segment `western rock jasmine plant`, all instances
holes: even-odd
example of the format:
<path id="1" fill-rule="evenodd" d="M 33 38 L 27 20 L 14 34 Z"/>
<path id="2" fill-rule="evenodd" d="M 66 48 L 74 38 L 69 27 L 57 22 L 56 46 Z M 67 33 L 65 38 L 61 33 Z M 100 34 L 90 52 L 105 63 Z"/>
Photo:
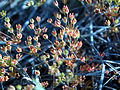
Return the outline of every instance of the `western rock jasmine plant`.
<path id="1" fill-rule="evenodd" d="M 63 90 L 69 89 L 74 90 L 79 86 L 85 86 L 85 81 L 87 76 L 85 76 L 87 72 L 88 74 L 92 72 L 103 70 L 102 75 L 103 75 L 104 71 L 106 75 L 109 75 L 110 71 L 109 69 L 105 71 L 103 65 L 99 64 L 91 63 L 94 58 L 91 59 L 91 57 L 84 56 L 80 54 L 80 50 L 82 49 L 83 43 L 80 37 L 80 33 L 79 29 L 74 26 L 77 22 L 74 13 L 71 12 L 66 4 L 67 0 L 63 0 L 64 4 L 62 10 L 59 6 L 59 4 L 56 0 L 52 3 L 60 10 L 54 14 L 55 18 L 56 19 L 48 18 L 47 22 L 57 29 L 51 30 L 51 34 L 55 40 L 51 40 L 49 36 L 47 30 L 48 32 L 49 28 L 45 27 L 42 28 L 40 24 L 41 19 L 38 15 L 35 19 L 33 18 L 30 19 L 30 24 L 27 26 L 35 33 L 32 35 L 27 35 L 27 37 L 24 43 L 24 45 L 28 48 L 23 48 L 20 43 L 23 43 L 22 38 L 23 38 L 22 27 L 20 24 L 16 24 L 16 28 L 13 28 L 8 17 L 6 17 L 6 13 L 4 10 L 0 13 L 2 18 L 4 18 L 5 17 L 5 21 L 4 25 L 8 30 L 6 31 L 10 34 L 3 33 L 5 32 L 0 31 L 1 36 L 0 39 L 6 43 L 1 47 L 0 62 L 0 80 L 2 83 L 9 80 L 9 78 L 15 77 L 19 79 L 20 75 L 17 71 L 20 59 L 26 54 L 31 56 L 34 57 L 34 62 L 37 62 L 38 64 L 31 62 L 33 65 L 31 71 L 32 72 L 31 76 L 36 87 L 32 84 L 29 84 L 25 86 L 18 85 L 15 87 L 19 89 L 23 88 L 27 90 L 37 88 L 38 90 L 43 87 L 45 88 L 49 86 L 49 85 L 53 85 L 51 89 L 53 89 L 61 84 L 63 85 Z M 104 9 L 101 4 L 102 2 L 105 7 L 105 2 L 103 2 L 103 0 L 96 1 L 96 3 L 91 0 L 86 0 L 85 2 L 90 5 L 94 4 L 97 6 L 94 6 L 95 8 L 94 12 L 96 13 L 105 14 L 107 19 L 104 23 L 110 27 L 111 27 L 111 20 L 115 27 L 114 20 L 114 16 L 118 15 L 118 11 L 119 7 L 117 6 L 112 7 L 114 8 L 106 7 L 105 8 L 106 11 L 102 12 L 103 8 Z M 53 81 L 52 84 L 47 80 L 48 78 L 45 80 L 41 80 L 44 78 L 41 78 L 42 74 L 41 72 L 41 68 L 44 63 L 48 68 L 47 72 L 48 71 L 46 76 L 51 76 Z M 50 52 L 44 51 L 42 49 L 41 39 L 50 42 L 51 44 L 48 50 Z M 16 49 L 15 57 L 11 55 L 11 48 L 12 50 L 14 45 Z M 32 0 L 25 5 L 29 6 L 34 6 L 34 2 Z M 28 73 L 30 68 L 25 65 L 26 68 L 23 67 L 24 72 Z M 13 88 L 14 90 L 14 86 L 9 85 L 8 89 Z M 111 0 L 107 0 L 107 3 L 110 4 L 112 3 Z M 100 54 L 100 61 L 103 55 L 104 57 L 104 52 L 103 54 Z M 44 0 L 40 0 L 40 4 L 45 2 Z M 116 18 L 115 22 L 117 25 L 118 21 Z M 36 2 L 37 6 L 39 6 L 38 2 Z M 114 31 L 118 31 L 116 28 Z M 42 52 L 42 55 L 38 53 Z M 117 1 L 114 3 L 118 3 Z M 117 75 L 116 71 L 115 74 Z M 43 62 L 42 64 L 40 63 Z M 115 76 L 114 79 L 116 78 Z"/>
<path id="2" fill-rule="evenodd" d="M 119 21 L 119 9 L 120 1 L 118 0 L 78 0 L 85 3 L 91 6 L 92 7 L 94 7 L 94 11 L 96 14 L 100 14 L 103 19 L 105 15 L 106 20 L 104 21 L 107 26 L 109 26 L 110 30 L 113 32 L 119 32 L 118 27 L 117 28 Z"/>

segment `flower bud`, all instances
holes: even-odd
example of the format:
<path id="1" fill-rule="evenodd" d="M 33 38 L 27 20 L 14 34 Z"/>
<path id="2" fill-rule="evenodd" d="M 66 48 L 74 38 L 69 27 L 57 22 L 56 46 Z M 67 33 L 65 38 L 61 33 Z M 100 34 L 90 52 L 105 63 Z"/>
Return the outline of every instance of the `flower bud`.
<path id="1" fill-rule="evenodd" d="M 34 24 L 30 24 L 29 27 L 30 29 L 34 29 Z"/>
<path id="2" fill-rule="evenodd" d="M 56 37 L 57 34 L 55 29 L 53 32 L 52 30 L 52 35 Z"/>
<path id="3" fill-rule="evenodd" d="M 29 35 L 27 38 L 27 41 L 31 41 L 32 39 L 31 35 L 30 37 Z"/>
<path id="4" fill-rule="evenodd" d="M 6 41 L 6 45 L 11 45 L 12 43 L 12 41 Z"/>
<path id="5" fill-rule="evenodd" d="M 68 50 L 64 50 L 63 53 L 65 56 L 68 56 L 69 52 Z"/>
<path id="6" fill-rule="evenodd" d="M 13 28 L 9 28 L 8 31 L 9 33 L 13 33 Z"/>
<path id="7" fill-rule="evenodd" d="M 5 17 L 5 22 L 10 22 L 10 21 L 9 17 Z"/>
<path id="8" fill-rule="evenodd" d="M 63 47 L 66 45 L 65 41 L 62 40 L 60 43 L 60 46 Z"/>
<path id="9" fill-rule="evenodd" d="M 61 23 L 60 20 L 55 20 L 54 26 L 59 27 L 60 27 Z"/>
<path id="10" fill-rule="evenodd" d="M 38 15 L 36 18 L 37 22 L 40 22 L 41 19 Z"/>
<path id="11" fill-rule="evenodd" d="M 19 24 L 17 24 L 16 27 L 17 30 L 19 30 L 23 27 Z"/>
<path id="12" fill-rule="evenodd" d="M 115 6 L 113 9 L 114 12 L 118 12 L 119 8 L 118 6 Z"/>
<path id="13" fill-rule="evenodd" d="M 62 18 L 62 21 L 65 23 L 67 23 L 67 17 L 63 17 L 65 18 Z"/>
<path id="14" fill-rule="evenodd" d="M 3 82 L 4 80 L 4 76 L 1 76 L 0 78 L 0 82 Z"/>
<path id="15" fill-rule="evenodd" d="M 15 59 L 11 61 L 11 65 L 15 66 L 15 65 L 19 62 Z"/>
<path id="16" fill-rule="evenodd" d="M 60 29 L 60 34 L 62 34 L 62 36 L 65 32 L 65 30 L 63 28 L 61 31 Z"/>
<path id="17" fill-rule="evenodd" d="M 57 0 L 55 0 L 53 3 L 54 5 L 58 7 L 58 4 Z"/>
<path id="18" fill-rule="evenodd" d="M 78 42 L 80 41 L 77 42 L 77 47 L 82 47 L 83 43 L 82 45 L 82 41 Z"/>
<path id="19" fill-rule="evenodd" d="M 44 55 L 42 55 L 41 58 L 41 60 L 44 60 L 42 61 L 46 60 L 46 56 Z"/>
<path id="20" fill-rule="evenodd" d="M 26 6 L 30 6 L 30 2 L 26 2 Z"/>
<path id="21" fill-rule="evenodd" d="M 43 33 L 47 32 L 48 29 L 45 27 L 43 28 L 42 29 Z"/>
<path id="22" fill-rule="evenodd" d="M 109 70 L 106 70 L 105 73 L 108 74 L 109 74 Z"/>
<path id="23" fill-rule="evenodd" d="M 30 21 L 33 25 L 34 22 L 34 19 L 32 19 L 34 18 L 30 19 Z"/>
<path id="24" fill-rule="evenodd" d="M 116 19 L 115 22 L 115 24 L 118 24 L 119 23 L 119 19 Z"/>
<path id="25" fill-rule="evenodd" d="M 62 10 L 64 11 L 62 12 L 68 14 L 69 12 L 69 11 L 68 7 L 64 5 Z"/>
<path id="26" fill-rule="evenodd" d="M 7 47 L 3 46 L 2 48 L 1 46 L 1 51 L 3 52 L 7 52 Z"/>
<path id="27" fill-rule="evenodd" d="M 61 14 L 57 13 L 56 16 L 56 18 L 61 19 Z"/>
<path id="28" fill-rule="evenodd" d="M 77 36 L 78 39 L 80 36 L 80 31 L 79 30 L 75 30 L 77 31 L 75 32 Z"/>
<path id="29" fill-rule="evenodd" d="M 69 31 L 69 30 L 66 26 L 65 31 L 67 34 Z"/>
<path id="30" fill-rule="evenodd" d="M 48 53 L 46 53 L 46 58 L 50 58 L 50 54 Z"/>
<path id="31" fill-rule="evenodd" d="M 62 34 L 58 34 L 59 37 L 62 41 L 63 39 L 63 35 Z"/>
<path id="32" fill-rule="evenodd" d="M 47 1 L 45 0 L 41 0 L 42 3 L 45 3 Z"/>
<path id="33" fill-rule="evenodd" d="M 6 11 L 2 10 L 2 12 L 0 12 L 1 16 L 4 17 L 6 16 Z"/>
<path id="34" fill-rule="evenodd" d="M 39 75 L 38 76 L 40 75 L 40 71 L 39 70 L 35 70 L 35 75 Z"/>
<path id="35" fill-rule="evenodd" d="M 48 39 L 48 35 L 46 34 L 44 34 L 43 37 L 44 39 Z"/>
<path id="36" fill-rule="evenodd" d="M 89 66 L 87 69 L 88 72 L 92 71 L 92 68 Z"/>
<path id="37" fill-rule="evenodd" d="M 48 23 L 52 23 L 52 19 L 50 17 L 47 21 Z"/>
<path id="38" fill-rule="evenodd" d="M 12 25 L 8 22 L 5 22 L 4 24 L 6 28 L 10 28 L 11 26 Z"/>
<path id="39" fill-rule="evenodd" d="M 73 63 L 69 60 L 67 62 L 66 60 L 66 65 L 69 66 Z"/>
<path id="40" fill-rule="evenodd" d="M 28 47 L 30 48 L 29 49 L 31 50 L 35 47 L 32 45 Z"/>
<path id="41" fill-rule="evenodd" d="M 34 36 L 33 38 L 37 43 L 38 39 L 38 36 Z"/>
<path id="42" fill-rule="evenodd" d="M 34 1 L 31 0 L 30 3 L 31 7 L 32 6 L 34 5 Z"/>
<path id="43" fill-rule="evenodd" d="M 41 29 L 39 28 L 35 30 L 39 33 L 41 32 Z"/>
<path id="44" fill-rule="evenodd" d="M 58 59 L 58 55 L 53 55 L 51 56 L 55 59 L 53 60 L 57 60 Z"/>
<path id="45" fill-rule="evenodd" d="M 19 53 L 20 52 L 22 52 L 22 48 L 18 47 L 17 47 L 16 51 Z"/>
<path id="46" fill-rule="evenodd" d="M 38 41 L 36 44 L 37 47 L 40 47 L 41 45 Z"/>
<path id="47" fill-rule="evenodd" d="M 11 46 L 9 45 L 5 47 L 7 47 L 7 50 L 11 50 Z"/>
<path id="48" fill-rule="evenodd" d="M 62 65 L 63 61 L 62 60 L 58 60 L 60 61 L 57 61 L 58 65 Z"/>
<path id="49" fill-rule="evenodd" d="M 81 62 L 85 62 L 85 57 L 81 57 L 80 60 Z"/>
<path id="50" fill-rule="evenodd" d="M 68 35 L 71 36 L 73 35 L 73 31 L 72 30 L 68 32 Z"/>
<path id="51" fill-rule="evenodd" d="M 73 13 L 71 14 L 70 12 L 69 17 L 71 19 L 75 18 L 74 17 L 74 14 Z"/>
<path id="52" fill-rule="evenodd" d="M 22 34 L 21 33 L 17 33 L 17 38 L 20 39 L 22 38 Z"/>
<path id="53" fill-rule="evenodd" d="M 27 70 L 28 69 L 24 67 L 23 69 L 26 73 Z"/>
<path id="54" fill-rule="evenodd" d="M 0 59 L 2 59 L 2 55 L 0 53 Z"/>
<path id="55" fill-rule="evenodd" d="M 92 0 L 86 0 L 87 3 L 90 4 L 92 3 Z"/>
<path id="56" fill-rule="evenodd" d="M 76 24 L 77 21 L 74 17 L 71 21 L 71 24 L 74 24 L 72 25 Z"/>
<path id="57" fill-rule="evenodd" d="M 106 20 L 105 23 L 106 25 L 110 26 L 111 23 L 110 20 Z"/>
<path id="58" fill-rule="evenodd" d="M 54 49 L 52 50 L 51 51 L 52 54 L 56 54 L 56 50 Z"/>
<path id="59" fill-rule="evenodd" d="M 37 53 L 37 49 L 36 48 L 32 48 L 32 53 Z"/>
<path id="60" fill-rule="evenodd" d="M 118 32 L 118 28 L 117 27 L 113 29 L 114 32 Z"/>
<path id="61" fill-rule="evenodd" d="M 60 44 L 58 40 L 57 39 L 54 43 L 55 46 L 59 46 L 59 44 Z"/>
<path id="62" fill-rule="evenodd" d="M 5 68 L 4 68 L 0 69 L 0 71 L 1 73 L 5 73 L 5 71 L 6 73 Z"/>
<path id="63" fill-rule="evenodd" d="M 97 8 L 93 11 L 97 14 L 98 13 L 100 13 L 100 9 L 98 8 Z"/>
<path id="64" fill-rule="evenodd" d="M 77 37 L 76 33 L 73 33 L 72 37 L 75 38 Z"/>
<path id="65" fill-rule="evenodd" d="M 19 52 L 19 54 L 16 54 L 16 59 L 20 59 L 23 55 L 22 56 Z"/>
<path id="66" fill-rule="evenodd" d="M 9 77 L 8 79 L 8 76 L 4 76 L 4 80 L 7 81 L 8 81 Z"/>

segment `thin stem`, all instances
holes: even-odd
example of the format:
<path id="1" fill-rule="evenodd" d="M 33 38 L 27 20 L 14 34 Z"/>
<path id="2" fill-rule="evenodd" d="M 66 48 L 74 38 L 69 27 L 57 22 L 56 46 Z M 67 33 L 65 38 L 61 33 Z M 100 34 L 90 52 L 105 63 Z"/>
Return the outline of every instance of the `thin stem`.
<path id="1" fill-rule="evenodd" d="M 12 40 L 14 39 L 12 38 L 8 35 L 0 31 L 0 33 L 8 37 Z"/>
<path id="2" fill-rule="evenodd" d="M 4 90 L 2 82 L 0 82 L 1 89 Z"/>

